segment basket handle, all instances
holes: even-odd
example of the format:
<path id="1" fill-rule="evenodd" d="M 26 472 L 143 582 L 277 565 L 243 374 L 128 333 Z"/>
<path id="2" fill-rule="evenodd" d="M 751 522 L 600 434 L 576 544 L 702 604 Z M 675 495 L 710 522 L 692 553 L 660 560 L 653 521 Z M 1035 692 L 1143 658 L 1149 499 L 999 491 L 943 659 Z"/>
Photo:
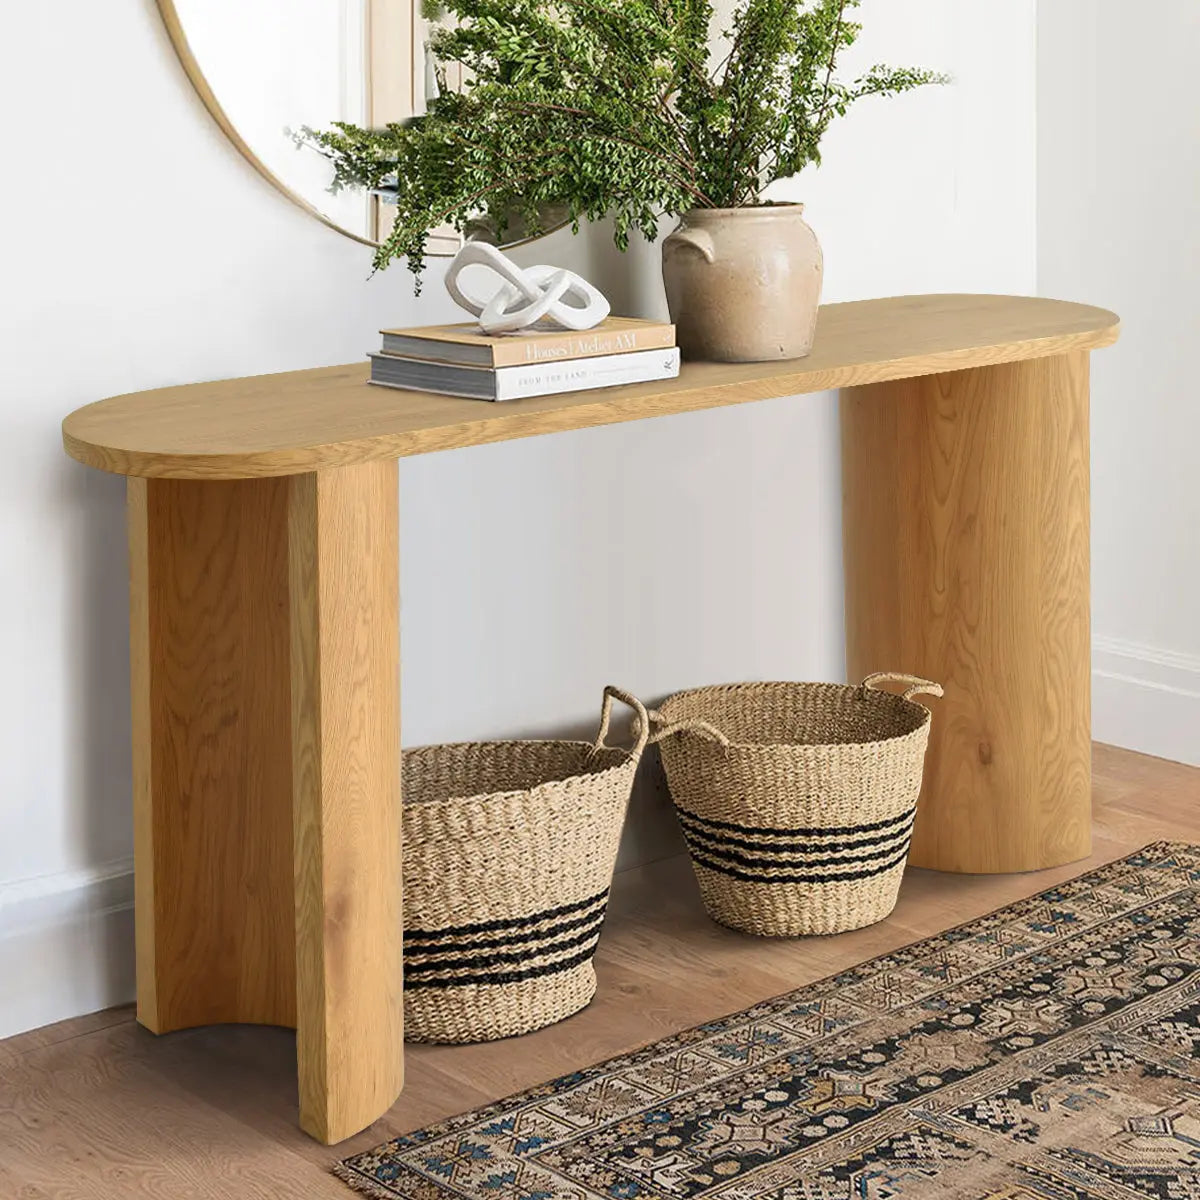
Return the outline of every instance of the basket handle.
<path id="1" fill-rule="evenodd" d="M 894 672 L 877 672 L 867 676 L 860 685 L 865 690 L 884 690 L 875 686 L 880 683 L 890 682 L 903 683 L 909 685 L 902 694 L 902 699 L 909 700 L 920 693 L 940 697 L 944 695 L 941 684 L 910 674 Z"/>
<path id="2" fill-rule="evenodd" d="M 649 735 L 650 721 L 649 715 L 640 700 L 631 694 L 612 685 L 605 687 L 599 726 L 595 741 L 590 753 L 594 755 L 602 750 L 612 748 L 605 745 L 605 740 L 608 735 L 613 701 L 619 700 L 634 711 L 633 729 L 635 744 L 629 752 L 632 758 L 637 760 L 646 746 Z"/>
<path id="3" fill-rule="evenodd" d="M 679 733 L 690 732 L 717 743 L 725 749 L 729 748 L 731 743 L 727 736 L 709 722 L 698 718 L 686 719 L 672 723 L 665 722 L 658 710 L 651 710 L 648 715 L 651 722 L 658 727 L 654 730 L 649 739 L 652 744 L 656 744 L 668 737 Z"/>

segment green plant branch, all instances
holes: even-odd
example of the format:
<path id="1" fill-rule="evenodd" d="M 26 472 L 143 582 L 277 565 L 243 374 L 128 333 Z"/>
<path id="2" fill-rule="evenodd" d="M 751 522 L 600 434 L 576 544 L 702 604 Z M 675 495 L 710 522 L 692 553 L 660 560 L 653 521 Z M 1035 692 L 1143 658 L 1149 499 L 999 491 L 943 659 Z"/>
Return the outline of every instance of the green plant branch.
<path id="1" fill-rule="evenodd" d="M 839 0 L 835 26 L 828 58 L 828 64 L 822 88 L 822 94 L 818 106 L 817 118 L 812 124 L 821 131 L 828 112 L 828 104 L 844 25 L 847 0 Z"/>
<path id="2" fill-rule="evenodd" d="M 838 81 L 838 57 L 855 41 L 860 27 L 847 17 L 861 0 L 738 0 L 726 54 L 710 67 L 715 18 L 712 0 L 442 0 L 441 9 L 454 23 L 438 28 L 430 39 L 442 78 L 449 63 L 467 68 L 470 80 L 460 93 L 443 90 L 422 117 L 372 130 L 344 123 L 296 134 L 297 143 L 317 150 L 330 160 L 334 189 L 390 187 L 396 204 L 396 221 L 375 255 L 377 268 L 404 257 L 415 276 L 420 270 L 429 233 L 447 220 L 459 229 L 482 225 L 501 237 L 518 220 L 524 234 L 537 233 L 547 212 L 577 225 L 609 214 L 622 249 L 634 229 L 655 237 L 661 215 L 680 215 L 694 207 L 729 207 L 761 203 L 765 187 L 820 161 L 820 142 L 832 121 L 869 95 L 891 96 L 946 79 L 927 70 L 876 67 L 849 83 Z"/>
<path id="3" fill-rule="evenodd" d="M 676 179 L 681 185 L 686 187 L 704 206 L 713 207 L 711 203 L 695 185 L 695 168 L 681 156 L 662 152 L 635 140 L 595 128 L 586 130 L 590 139 L 628 146 L 663 162 L 681 167 L 687 179 Z M 531 113 L 538 111 L 552 111 L 591 119 L 592 115 L 583 110 L 564 106 L 530 102 L 513 106 L 511 111 Z"/>

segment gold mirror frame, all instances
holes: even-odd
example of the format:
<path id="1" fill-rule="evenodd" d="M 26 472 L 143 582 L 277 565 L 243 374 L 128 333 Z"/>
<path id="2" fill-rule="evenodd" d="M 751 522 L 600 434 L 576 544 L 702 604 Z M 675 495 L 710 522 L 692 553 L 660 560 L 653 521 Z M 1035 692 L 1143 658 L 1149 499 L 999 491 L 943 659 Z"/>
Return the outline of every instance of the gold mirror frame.
<path id="1" fill-rule="evenodd" d="M 257 155 L 241 135 L 218 99 L 201 68 L 188 40 L 174 0 L 155 0 L 158 9 L 181 66 L 207 110 L 224 134 L 257 173 L 294 204 L 333 230 L 363 245 L 378 247 L 378 240 L 356 233 L 327 216 L 277 176 Z M 462 245 L 462 238 L 454 231 L 434 231 L 430 236 L 427 252 L 428 257 L 452 257 Z M 523 245 L 538 238 L 528 237 L 505 243 L 505 248 Z M 537 237 L 553 232 L 553 227 Z"/>

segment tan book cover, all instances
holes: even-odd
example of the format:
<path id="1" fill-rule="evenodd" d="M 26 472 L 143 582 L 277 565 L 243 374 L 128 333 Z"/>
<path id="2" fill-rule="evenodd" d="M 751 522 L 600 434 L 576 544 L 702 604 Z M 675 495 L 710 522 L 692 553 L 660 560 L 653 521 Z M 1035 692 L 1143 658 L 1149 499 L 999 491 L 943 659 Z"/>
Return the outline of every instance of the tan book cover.
<path id="1" fill-rule="evenodd" d="M 673 324 L 623 317 L 610 316 L 597 327 L 582 332 L 553 330 L 533 333 L 486 335 L 472 322 L 382 331 L 384 354 L 495 368 L 536 364 L 672 347 L 675 343 L 675 328 Z"/>

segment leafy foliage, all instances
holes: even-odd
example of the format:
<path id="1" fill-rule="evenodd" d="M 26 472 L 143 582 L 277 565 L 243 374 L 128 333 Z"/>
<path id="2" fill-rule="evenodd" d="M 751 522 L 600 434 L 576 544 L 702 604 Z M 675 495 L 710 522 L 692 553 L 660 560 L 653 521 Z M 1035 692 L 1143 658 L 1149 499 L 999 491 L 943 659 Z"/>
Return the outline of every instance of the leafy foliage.
<path id="1" fill-rule="evenodd" d="M 575 224 L 612 214 L 617 244 L 624 249 L 634 228 L 653 238 L 660 213 L 679 215 L 694 207 L 731 207 L 761 203 L 765 186 L 820 161 L 820 142 L 829 124 L 862 97 L 895 94 L 945 79 L 929 70 L 877 66 L 849 83 L 836 78 L 837 59 L 861 31 L 846 15 L 860 0 L 741 0 L 724 38 L 722 59 L 709 54 L 715 21 L 711 0 L 445 0 L 430 18 L 451 18 L 432 37 L 442 91 L 424 116 L 371 131 L 340 122 L 328 131 L 304 130 L 300 139 L 324 152 L 335 165 L 335 188 L 351 186 L 393 190 L 398 219 L 374 257 L 377 269 L 404 255 L 415 274 L 420 268 L 429 231 L 448 222 L 461 230 L 478 219 L 502 238 L 517 223 L 529 234 L 543 231 L 547 211 L 556 211 Z M 461 63 L 470 82 L 458 93 L 445 89 L 444 64 Z"/>

